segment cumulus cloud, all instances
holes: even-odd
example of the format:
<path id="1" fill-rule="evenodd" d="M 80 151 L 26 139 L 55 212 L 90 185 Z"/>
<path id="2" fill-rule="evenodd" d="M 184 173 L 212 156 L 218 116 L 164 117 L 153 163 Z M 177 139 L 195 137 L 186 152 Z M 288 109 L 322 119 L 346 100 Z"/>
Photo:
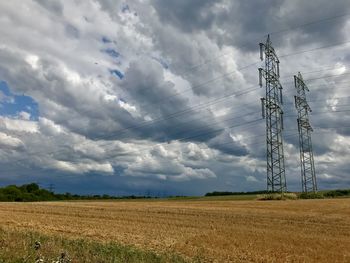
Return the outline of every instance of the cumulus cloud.
<path id="1" fill-rule="evenodd" d="M 85 173 L 93 171 L 97 172 L 113 174 L 113 167 L 108 163 L 103 164 L 99 163 L 73 163 L 66 161 L 56 161 L 51 165 L 54 167 L 60 170 L 68 172 L 77 173 Z"/>
<path id="2" fill-rule="evenodd" d="M 16 138 L 4 133 L 0 132 L 0 142 L 3 146 L 8 147 L 15 148 L 19 147 L 23 145 L 23 143 L 20 139 Z"/>
<path id="3" fill-rule="evenodd" d="M 31 121 L 27 119 L 14 119 L 6 117 L 1 117 L 0 120 L 0 124 L 6 129 L 12 131 L 17 131 L 21 132 L 34 133 L 38 132 L 38 126 L 36 122 L 35 121 Z"/>

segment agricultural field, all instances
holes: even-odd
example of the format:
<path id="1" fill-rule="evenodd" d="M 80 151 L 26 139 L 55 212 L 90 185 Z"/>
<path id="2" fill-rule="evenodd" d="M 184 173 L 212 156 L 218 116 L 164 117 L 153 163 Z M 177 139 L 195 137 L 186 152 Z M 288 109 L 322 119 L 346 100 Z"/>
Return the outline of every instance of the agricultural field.
<path id="1" fill-rule="evenodd" d="M 173 200 L 100 201 L 49 202 L 31 203 L 0 203 L 0 262 L 34 262 L 33 244 L 38 239 L 41 243 L 40 252 L 48 258 L 65 251 L 74 262 L 350 262 L 350 199 L 293 200 L 281 201 L 231 200 L 226 197 L 222 199 L 216 198 Z"/>

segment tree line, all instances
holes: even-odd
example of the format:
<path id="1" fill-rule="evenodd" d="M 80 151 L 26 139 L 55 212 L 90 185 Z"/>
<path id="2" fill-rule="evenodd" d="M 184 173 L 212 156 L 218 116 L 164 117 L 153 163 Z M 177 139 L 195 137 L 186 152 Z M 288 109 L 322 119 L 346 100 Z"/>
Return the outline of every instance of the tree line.
<path id="1" fill-rule="evenodd" d="M 103 195 L 80 195 L 68 193 L 69 192 L 62 194 L 53 192 L 43 188 L 39 187 L 39 185 L 35 183 L 31 183 L 29 184 L 25 184 L 20 186 L 12 185 L 7 186 L 0 188 L 0 201 L 11 202 L 11 201 L 22 202 L 47 201 L 73 200 L 94 200 L 117 199 L 132 199 L 151 198 L 147 196 L 134 196 L 134 195 L 118 197 L 105 194 Z"/>

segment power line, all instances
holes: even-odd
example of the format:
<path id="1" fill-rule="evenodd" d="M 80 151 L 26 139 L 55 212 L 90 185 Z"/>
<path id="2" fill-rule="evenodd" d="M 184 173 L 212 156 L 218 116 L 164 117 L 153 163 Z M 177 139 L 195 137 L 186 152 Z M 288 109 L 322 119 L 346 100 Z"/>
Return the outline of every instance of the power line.
<path id="1" fill-rule="evenodd" d="M 240 115 L 223 119 L 221 118 L 227 116 L 226 114 L 218 118 L 215 119 L 219 120 L 209 125 L 211 126 L 214 124 L 219 123 L 230 120 L 242 118 L 246 116 L 250 116 L 251 115 L 256 114 L 260 111 L 251 111 L 253 112 L 249 112 L 243 115 Z M 309 102 L 317 102 L 321 101 L 323 102 L 328 100 L 329 99 L 341 100 L 342 99 L 350 98 L 350 96 L 344 96 L 340 97 L 335 97 L 323 99 L 309 100 Z M 203 117 L 199 117 L 201 118 L 191 119 L 188 121 L 177 124 L 177 128 L 184 125 L 192 122 L 195 120 L 200 120 L 205 118 Z M 254 105 L 257 103 L 248 103 L 250 104 L 245 104 L 245 106 L 233 107 L 232 106 L 231 110 L 234 109 L 238 110 L 241 109 L 243 110 L 246 109 L 248 105 Z M 291 105 L 295 103 L 291 102 L 287 102 L 283 104 L 286 105 Z M 341 105 L 339 105 L 335 105 L 338 107 Z M 343 106 L 348 106 L 346 105 L 342 105 Z"/>
<path id="2" fill-rule="evenodd" d="M 346 75 L 350 75 L 350 72 L 346 72 L 348 73 L 344 73 L 338 74 L 330 75 L 319 77 L 312 78 L 306 79 L 304 80 L 307 81 L 311 81 L 321 79 L 325 79 L 329 78 L 342 76 Z M 285 83 L 280 83 L 284 85 L 287 84 L 291 84 L 294 82 L 283 82 Z"/>
<path id="3" fill-rule="evenodd" d="M 319 50 L 336 46 L 344 45 L 350 43 L 350 41 L 344 41 L 346 42 L 342 42 L 334 43 L 330 45 L 323 46 L 310 49 L 306 50 L 304 50 L 296 52 L 290 54 L 286 54 L 279 56 L 279 58 L 283 58 L 296 55 L 303 54 L 305 53 L 314 51 Z"/>
<path id="4" fill-rule="evenodd" d="M 285 117 L 290 117 L 288 116 L 287 116 Z M 336 112 L 338 112 L 337 110 Z"/>
<path id="5" fill-rule="evenodd" d="M 218 80 L 219 79 L 226 77 L 238 71 L 249 67 L 257 64 L 257 62 L 245 66 L 237 69 L 237 70 L 230 72 L 224 74 L 218 77 L 208 80 L 205 82 L 190 88 L 186 90 L 172 95 L 164 99 L 164 101 L 172 97 L 177 96 L 186 92 L 203 86 L 207 84 Z M 325 48 L 328 48 L 333 46 L 340 45 L 347 43 L 349 43 L 350 41 L 346 42 L 336 43 L 334 44 L 325 46 L 311 49 L 293 53 L 288 54 L 280 56 L 280 58 L 297 54 L 304 53 L 308 52 Z M 297 27 L 300 27 L 315 23 L 326 20 L 334 19 L 340 17 L 350 15 L 348 14 L 344 14 L 340 15 L 323 19 L 310 22 L 310 23 L 300 25 Z M 156 120 L 152 120 L 149 122 L 153 122 L 157 120 L 157 123 L 159 119 L 158 117 Z M 280 32 L 285 31 L 290 29 L 284 29 Z M 164 116 L 160 118 L 166 120 Z M 280 31 L 276 32 L 273 32 L 274 35 Z M 130 129 L 133 127 L 129 127 L 125 129 Z M 292 29 L 295 28 L 294 26 Z M 171 113 L 174 114 L 176 113 Z"/>
<path id="6" fill-rule="evenodd" d="M 168 115 L 156 118 L 156 119 L 148 121 L 143 121 L 141 122 L 141 126 L 137 125 L 129 126 L 116 131 L 114 132 L 122 132 L 126 131 L 130 129 L 134 129 L 139 128 L 166 120 L 176 117 L 179 115 L 185 114 L 192 110 L 198 108 L 203 109 L 203 106 L 216 104 L 227 98 L 234 96 L 235 96 L 236 91 L 232 93 L 226 94 L 226 95 L 222 97 L 216 98 L 207 102 L 192 106 L 180 111 L 172 113 Z M 236 72 L 237 71 L 231 71 L 213 79 L 208 80 L 205 82 L 195 86 L 195 88 L 198 88 L 203 86 L 211 82 L 216 81 L 224 77 L 226 77 Z M 180 95 L 190 90 L 192 90 L 192 88 L 182 91 L 167 97 L 162 100 L 161 101 L 165 102 L 168 98 Z M 257 62 L 250 64 L 241 68 L 242 69 L 247 68 L 249 67 L 257 64 Z M 306 81 L 310 80 L 314 80 L 324 78 L 332 77 L 332 74 L 331 76 L 308 79 Z M 333 45 L 328 45 L 330 46 L 323 47 L 319 47 L 318 49 L 331 47 Z M 304 50 L 303 52 L 313 51 L 315 49 L 310 49 L 312 50 Z M 300 52 L 295 52 L 297 53 L 293 53 L 287 54 L 289 56 Z M 107 138 L 114 138 L 115 136 L 116 135 L 112 135 Z M 255 89 L 248 91 L 247 93 L 254 91 Z M 346 73 L 345 74 L 341 74 L 338 76 L 348 74 L 350 73 Z M 287 84 L 291 82 L 287 82 L 283 84 Z M 333 76 L 337 76 L 339 75 L 335 75 Z"/>
<path id="7" fill-rule="evenodd" d="M 161 100 L 158 101 L 163 103 L 159 103 L 157 104 L 162 104 L 170 98 L 177 96 L 197 88 L 203 87 L 204 86 L 210 83 L 226 77 L 235 73 L 239 70 L 247 68 L 257 64 L 259 62 L 254 62 L 241 68 L 224 74 L 215 78 L 208 80 L 207 81 L 195 86 L 185 90 L 181 92 L 176 93 Z M 337 45 L 343 44 L 346 43 L 350 43 L 350 41 L 346 42 L 344 42 L 316 48 L 311 49 L 298 52 L 290 53 L 280 57 L 292 56 L 293 55 L 309 52 L 316 50 L 327 48 Z M 156 118 L 156 120 L 146 121 L 141 122 L 144 123 L 151 123 L 156 121 L 157 122 L 161 119 L 167 120 L 166 119 L 168 118 L 164 117 L 159 117 L 161 118 Z M 123 130 L 135 129 L 133 128 L 138 126 L 131 126 L 115 132 L 119 132 Z M 185 110 L 185 114 L 190 108 L 195 107 L 193 106 Z M 346 73 L 338 75 L 345 75 L 350 74 L 350 73 Z M 318 79 L 320 78 L 316 78 L 312 79 L 307 79 L 309 80 L 313 80 Z M 176 114 L 178 114 L 175 112 L 169 115 Z M 327 78 L 325 77 L 319 77 L 322 78 Z M 331 76 L 326 76 L 329 77 L 333 77 Z M 288 83 L 283 83 L 285 84 L 289 83 L 287 82 Z M 230 97 L 230 94 L 229 96 L 226 97 Z"/>
<path id="8" fill-rule="evenodd" d="M 250 112 L 243 115 L 236 116 L 224 119 L 218 119 L 218 121 L 213 122 L 208 125 L 205 125 L 200 128 L 199 128 L 194 131 L 199 130 L 199 131 L 202 130 L 204 128 L 219 124 L 226 121 L 231 121 L 237 119 L 242 119 L 242 118 L 247 116 L 251 116 L 258 113 L 258 111 L 254 111 L 256 112 Z M 174 137 L 174 135 L 180 134 L 184 132 L 185 131 L 181 131 L 174 134 L 172 134 L 170 133 L 171 136 Z M 183 126 L 185 124 L 190 123 L 194 120 L 190 120 L 190 121 L 183 123 L 180 124 L 180 126 Z M 193 130 L 189 131 L 192 132 L 193 132 Z M 179 127 L 178 125 L 177 128 Z M 187 131 L 189 130 L 184 130 Z M 200 119 L 202 119 L 201 117 Z"/>
<path id="9" fill-rule="evenodd" d="M 195 90 L 204 86 L 205 86 L 210 83 L 215 82 L 221 79 L 225 78 L 238 72 L 241 70 L 243 70 L 249 68 L 249 67 L 257 65 L 259 63 L 258 61 L 253 63 L 252 63 L 245 66 L 241 67 L 229 72 L 223 74 L 214 78 L 208 80 L 202 83 L 193 86 L 180 92 L 178 92 L 174 94 L 160 100 L 156 101 L 157 104 L 162 104 L 169 100 L 169 99 L 188 92 L 191 91 Z"/>
<path id="10" fill-rule="evenodd" d="M 168 98 L 177 96 L 192 90 L 206 85 L 210 83 L 226 77 L 231 75 L 239 71 L 240 70 L 246 69 L 259 63 L 260 62 L 255 62 L 239 68 L 233 71 L 231 71 L 220 76 L 210 79 L 203 83 L 202 83 L 190 88 L 167 97 L 167 98 L 160 100 L 159 102 L 168 100 Z M 296 52 L 289 53 L 281 56 L 279 56 L 279 58 L 283 57 L 287 57 L 304 53 L 311 52 L 317 50 L 323 49 L 345 44 L 350 43 L 350 41 L 346 41 L 348 42 L 335 43 L 330 45 L 314 48 Z"/>
<path id="11" fill-rule="evenodd" d="M 312 115 L 327 114 L 343 112 L 350 112 L 350 110 L 334 110 L 330 111 L 316 112 L 315 113 L 314 111 Z M 287 118 L 292 117 L 294 118 L 298 116 L 296 115 L 286 115 L 285 117 Z"/>
<path id="12" fill-rule="evenodd" d="M 221 102 L 231 97 L 236 97 L 244 95 L 258 89 L 253 87 L 245 90 L 241 92 L 235 92 L 227 94 L 224 96 L 215 99 L 208 102 L 195 105 L 196 106 L 189 107 L 183 110 L 172 113 L 163 117 L 160 117 L 153 120 L 141 122 L 141 125 L 129 126 L 125 128 L 115 131 L 114 132 L 118 133 L 124 132 L 131 129 L 135 129 L 144 127 L 148 125 L 152 125 L 155 123 L 166 120 L 174 118 L 190 112 L 193 110 L 203 109 L 207 107 L 208 106 L 216 104 Z M 110 137 L 107 138 L 111 138 L 116 136 L 114 135 Z"/>
<path id="13" fill-rule="evenodd" d="M 226 99 L 234 96 L 237 97 L 243 95 L 244 95 L 253 91 L 258 90 L 258 88 L 256 88 L 252 87 L 252 88 L 246 90 L 240 93 L 233 92 L 233 93 L 226 94 L 225 96 L 217 98 L 208 102 L 195 105 L 180 111 L 175 112 L 165 116 L 154 119 L 155 120 L 145 121 L 141 122 L 141 125 L 129 126 L 125 128 L 115 131 L 116 133 L 120 132 L 124 132 L 131 129 L 135 129 L 144 127 L 150 125 L 152 125 L 159 122 L 177 117 L 187 113 L 192 110 L 196 109 L 196 110 L 205 108 L 205 107 L 216 104 Z M 341 76 L 345 75 L 349 75 L 350 73 L 343 73 L 341 74 L 331 75 L 320 77 L 315 78 L 307 79 L 304 81 L 309 81 L 313 80 L 322 79 Z M 280 84 L 284 84 L 282 85 L 293 83 L 291 82 L 286 82 Z M 115 135 L 111 136 L 107 138 L 113 138 Z"/>
<path id="14" fill-rule="evenodd" d="M 198 137 L 212 133 L 215 133 L 227 129 L 235 127 L 245 126 L 252 123 L 257 121 L 261 119 L 258 119 L 250 121 L 244 123 L 234 124 L 212 131 L 206 132 L 192 136 L 183 137 L 176 140 L 179 141 L 183 141 Z M 334 110 L 330 111 L 326 111 L 313 113 L 316 114 L 323 114 L 341 112 L 349 112 L 350 110 Z M 242 118 L 258 112 L 257 111 L 255 112 L 251 112 L 244 115 L 236 116 L 236 117 L 223 120 L 224 121 Z M 59 151 L 47 152 L 42 154 L 47 154 L 62 153 L 65 151 L 63 150 L 57 150 Z M 43 153 L 41 152 L 31 152 L 27 154 L 33 155 L 37 155 Z M 291 115 L 285 115 L 286 118 L 295 117 L 297 116 L 293 114 Z M 168 144 L 168 141 L 157 144 L 158 145 Z M 346 104 L 342 105 L 336 105 L 337 107 L 342 106 L 349 106 L 349 104 Z M 205 126 L 201 128 L 203 128 L 214 125 L 213 124 L 213 123 L 210 124 Z M 106 142 L 105 145 L 98 145 L 101 146 L 105 146 L 110 144 L 110 142 Z M 197 130 L 190 130 L 190 132 L 199 131 L 201 130 L 199 129 L 195 129 Z M 88 143 L 87 141 L 86 143 L 82 143 L 81 145 Z M 318 100 L 316 101 L 320 101 L 322 100 Z M 138 151 L 139 152 L 134 152 L 136 153 L 140 152 Z"/>
<path id="15" fill-rule="evenodd" d="M 226 142 L 215 144 L 208 144 L 206 145 L 210 148 L 213 148 L 221 145 L 225 145 L 235 143 L 237 143 L 237 141 L 233 141 L 231 140 Z M 325 128 L 329 129 L 332 128 L 349 128 L 350 126 L 341 126 L 325 127 L 319 126 L 315 128 L 319 128 L 320 129 Z M 265 137 L 265 134 L 258 134 L 260 135 L 256 135 L 245 137 L 245 139 L 250 138 Z M 292 134 L 284 135 L 284 139 L 285 138 L 292 136 L 298 136 L 298 133 L 294 133 Z M 251 146 L 257 144 L 255 143 L 245 143 L 245 145 L 247 145 Z M 289 129 L 285 131 L 297 131 L 297 129 Z M 322 133 L 329 132 L 331 131 L 327 131 L 317 132 L 317 131 L 314 133 Z M 151 147 L 158 146 L 163 144 L 165 143 L 161 143 L 153 146 Z M 128 154 L 136 153 L 140 153 L 135 151 L 136 152 L 128 152 Z M 265 141 L 261 141 L 262 144 Z"/>
<path id="16" fill-rule="evenodd" d="M 345 66 L 348 66 L 346 65 L 340 65 L 342 66 L 333 67 L 335 66 L 319 69 L 311 71 L 308 71 L 304 72 L 303 70 L 303 75 L 309 74 L 322 72 L 326 71 L 330 71 L 334 70 L 341 69 Z M 279 79 L 285 79 L 290 78 L 291 73 L 287 74 L 284 74 L 288 76 L 281 78 Z"/>
<path id="17" fill-rule="evenodd" d="M 331 77 L 333 76 L 328 76 L 324 77 L 320 77 L 322 78 L 326 78 Z M 344 75 L 346 74 L 341 74 L 339 75 L 334 75 L 337 76 Z M 320 79 L 318 78 L 313 78 L 315 79 L 311 79 L 309 80 Z M 202 104 L 200 105 L 199 106 L 203 107 L 201 106 L 205 106 Z M 253 90 L 249 91 L 250 92 Z M 320 48 L 322 48 L 321 46 Z M 304 52 L 306 52 L 305 50 Z M 233 93 L 232 95 L 234 95 Z M 230 94 L 229 96 L 231 96 Z M 223 96 L 222 98 L 224 98 Z M 219 99 L 221 99 L 220 97 Z M 217 100 L 216 98 L 215 100 Z M 211 103 L 210 101 L 209 103 Z M 207 105 L 209 105 L 208 103 Z"/>
<path id="18" fill-rule="evenodd" d="M 320 22 L 329 20 L 337 18 L 337 17 L 332 17 L 330 18 L 324 18 L 326 19 L 311 22 L 288 29 L 280 30 L 281 31 L 272 32 L 272 34 L 275 34 L 287 31 L 288 30 L 292 30 L 299 27 L 306 26 Z M 346 42 L 338 43 L 332 45 L 321 47 L 316 48 L 309 50 L 300 51 L 293 54 L 288 54 L 280 57 L 285 57 L 297 54 L 300 54 L 312 51 L 339 45 L 350 43 L 350 41 Z M 229 73 L 227 73 L 221 76 L 215 78 L 204 83 L 200 84 L 202 86 L 197 85 L 187 90 L 193 90 L 194 88 L 198 88 L 209 83 L 213 82 L 217 80 L 228 76 L 229 75 L 235 73 L 233 72 Z M 185 93 L 183 92 L 179 92 L 181 93 L 173 94 L 167 98 L 171 98 L 180 94 Z M 188 140 L 186 139 L 191 138 L 191 135 L 190 137 L 179 139 L 179 141 L 184 140 Z M 171 118 L 173 117 L 175 113 L 171 113 L 173 114 L 166 116 Z M 350 14 L 345 14 L 338 16 L 338 17 L 342 17 Z M 253 65 L 257 65 L 254 63 L 250 65 L 245 66 L 249 67 Z M 195 107 L 199 106 L 201 109 L 203 104 L 200 104 Z M 236 72 L 243 69 L 244 67 L 243 68 L 237 69 L 238 70 L 234 72 Z M 308 79 L 310 80 L 321 79 L 319 78 L 315 78 L 313 79 Z M 333 111 L 336 112 L 346 112 L 344 111 Z M 224 129 L 219 129 L 221 130 L 219 130 L 213 132 L 217 132 Z M 203 134 L 199 134 L 201 135 L 195 135 L 198 136 L 203 136 Z M 337 76 L 345 75 L 347 74 L 341 74 Z M 323 78 L 327 78 L 332 76 L 327 76 Z M 235 126 L 229 126 L 228 128 L 233 127 Z M 189 112 L 185 110 L 185 113 Z M 163 120 L 165 120 L 163 115 Z M 182 116 L 182 112 L 178 112 L 181 113 Z M 153 119 L 152 122 L 154 121 Z M 205 132 L 204 135 L 206 134 Z"/>
<path id="19" fill-rule="evenodd" d="M 26 153 L 32 156 L 48 155 L 53 154 L 66 152 L 61 150 L 56 150 L 58 151 L 44 152 L 34 152 Z M 141 150 L 129 152 L 126 152 L 120 155 L 130 155 L 134 153 L 140 154 L 141 152 L 145 151 L 149 152 L 150 150 L 148 149 L 144 149 L 146 150 Z M 320 114 L 334 113 L 345 112 L 350 112 L 350 110 L 347 110 L 343 111 L 330 111 L 320 112 Z M 336 126 L 332 127 L 315 127 L 318 128 L 330 129 L 333 128 L 345 128 L 350 127 L 350 126 Z M 14 162 L 19 164 L 23 164 L 21 161 L 27 160 L 29 158 L 21 158 L 23 159 L 18 159 L 13 161 L 12 163 Z M 151 146 L 153 149 L 155 146 L 166 145 L 169 143 L 167 142 L 162 142 Z M 234 125 L 226 127 L 227 128 L 235 126 L 236 128 L 247 124 L 248 123 L 241 123 L 243 124 Z M 109 160 L 117 157 L 115 156 L 107 158 L 103 158 L 106 160 Z M 295 118 L 297 116 L 293 116 L 291 115 L 289 116 L 284 116 L 287 117 L 291 117 Z M 257 137 L 261 135 L 256 135 L 252 137 Z M 105 146 L 111 143 L 107 142 Z M 215 145 L 209 145 L 211 148 Z M 193 137 L 197 137 L 200 135 L 196 135 Z M 189 136 L 186 140 L 190 139 Z M 262 119 L 258 119 L 256 120 L 260 120 Z M 293 130 L 295 129 L 291 129 L 289 130 Z M 181 140 L 177 140 L 175 141 L 179 141 Z M 184 140 L 184 139 L 185 138 L 181 139 Z M 283 136 L 286 137 L 288 136 Z"/>
<path id="20" fill-rule="evenodd" d="M 350 81 L 344 81 L 346 82 L 342 82 L 330 83 L 328 84 L 349 84 L 350 82 Z M 316 84 L 319 86 L 326 86 L 326 84 Z M 308 85 L 311 86 L 317 86 L 315 85 Z M 336 87 L 338 88 L 336 89 L 342 89 L 340 88 Z M 348 88 L 347 86 L 346 88 Z"/>
<path id="21" fill-rule="evenodd" d="M 185 137 L 180 139 L 177 139 L 177 141 L 184 141 L 190 139 L 196 138 L 201 136 L 206 135 L 213 133 L 218 133 L 216 132 L 224 131 L 226 129 L 242 126 L 249 124 L 256 123 L 256 122 L 262 120 L 259 118 L 257 119 L 256 119 L 249 121 L 244 124 L 236 125 L 235 124 L 227 127 L 218 129 L 214 131 L 211 131 L 196 135 L 192 136 Z"/>
<path id="22" fill-rule="evenodd" d="M 215 133 L 227 129 L 231 128 L 236 128 L 250 124 L 258 121 L 262 119 L 259 118 L 242 123 L 237 124 L 237 123 L 230 125 L 214 131 L 205 132 L 201 134 L 197 134 L 193 136 L 189 136 L 181 138 L 176 139 L 176 141 L 183 141 L 188 140 L 193 138 L 197 138 L 201 136 L 207 135 L 211 133 Z M 66 151 L 64 150 L 56 150 L 58 151 L 46 152 L 33 152 L 27 153 L 34 156 L 40 155 L 38 154 L 43 154 L 47 155 L 48 154 L 63 153 Z M 344 112 L 350 112 L 350 110 L 337 110 L 333 111 L 326 111 L 314 113 L 315 114 L 326 114 Z M 153 147 L 161 145 L 167 145 L 168 141 L 164 142 L 162 142 L 152 146 Z M 294 119 L 297 115 L 287 115 L 284 117 L 288 118 L 293 117 Z M 126 154 L 139 153 L 143 151 L 138 150 L 140 151 L 131 152 L 127 152 Z M 110 142 L 106 142 L 106 144 L 105 145 L 101 145 L 99 146 L 104 146 L 110 145 Z M 24 158 L 17 161 L 25 160 L 28 158 Z"/>
<path id="23" fill-rule="evenodd" d="M 334 16 L 325 18 L 324 18 L 317 20 L 312 21 L 307 23 L 301 24 L 291 27 L 268 33 L 270 34 L 270 35 L 283 33 L 286 32 L 300 28 L 305 27 L 316 24 L 318 23 L 332 20 L 345 17 L 350 15 L 350 13 L 345 13 Z"/>
<path id="24" fill-rule="evenodd" d="M 306 27 L 312 25 L 323 22 L 337 19 L 346 17 L 350 15 L 350 13 L 345 13 L 337 15 L 330 17 L 328 17 L 301 24 L 293 26 L 279 30 L 267 33 L 256 39 L 252 42 L 257 42 L 261 40 L 262 37 L 267 37 L 267 35 L 275 35 L 283 33 L 294 30 L 300 28 Z M 188 67 L 185 72 L 184 70 L 185 76 L 187 72 L 195 70 L 216 60 L 219 58 L 232 54 L 228 52 L 227 53 L 221 54 L 207 60 L 202 63 L 201 63 Z M 241 48 L 244 47 L 248 46 L 248 44 L 246 44 L 241 46 Z"/>

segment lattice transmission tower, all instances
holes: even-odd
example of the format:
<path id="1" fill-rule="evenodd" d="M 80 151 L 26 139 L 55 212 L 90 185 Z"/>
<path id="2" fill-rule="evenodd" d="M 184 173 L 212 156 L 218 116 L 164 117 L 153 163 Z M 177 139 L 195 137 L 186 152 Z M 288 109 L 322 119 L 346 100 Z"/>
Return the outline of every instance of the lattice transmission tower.
<path id="1" fill-rule="evenodd" d="M 307 102 L 306 97 L 306 91 L 310 91 L 304 82 L 301 74 L 299 71 L 298 76 L 294 76 L 295 87 L 297 91 L 297 95 L 295 97 L 295 106 L 298 112 L 298 120 L 297 118 L 299 136 L 300 158 L 301 168 L 301 172 L 302 190 L 304 193 L 315 192 L 317 191 L 317 185 L 315 172 L 313 152 L 312 145 L 311 136 L 312 128 L 309 121 L 309 112 L 311 112 L 311 109 Z"/>
<path id="2" fill-rule="evenodd" d="M 260 58 L 263 62 L 265 56 L 265 68 L 259 68 L 259 84 L 262 88 L 262 76 L 265 80 L 266 93 L 265 98 L 261 98 L 262 106 L 262 115 L 266 120 L 266 136 L 267 154 L 266 152 L 267 160 L 267 191 L 278 192 L 284 193 L 287 189 L 286 182 L 282 132 L 283 128 L 283 111 L 282 106 L 283 102 L 282 97 L 282 87 L 279 81 L 279 60 L 270 40 L 270 36 L 268 36 L 266 43 L 260 43 Z"/>

